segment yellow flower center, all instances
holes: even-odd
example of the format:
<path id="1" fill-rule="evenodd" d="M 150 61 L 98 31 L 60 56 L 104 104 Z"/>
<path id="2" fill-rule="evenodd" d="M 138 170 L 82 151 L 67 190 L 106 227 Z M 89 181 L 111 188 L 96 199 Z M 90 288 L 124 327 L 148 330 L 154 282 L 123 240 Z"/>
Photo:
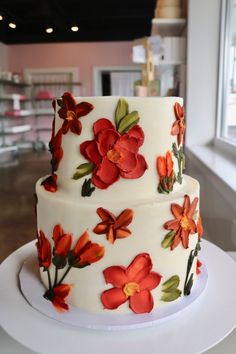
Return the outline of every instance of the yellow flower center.
<path id="1" fill-rule="evenodd" d="M 140 288 L 138 284 L 134 282 L 128 282 L 130 283 L 126 283 L 123 288 L 123 291 L 126 296 L 126 297 L 133 296 L 135 293 L 140 291 Z"/>
<path id="2" fill-rule="evenodd" d="M 181 227 L 185 230 L 189 230 L 190 228 L 189 222 L 187 216 L 184 215 L 181 220 L 180 223 Z"/>
<path id="3" fill-rule="evenodd" d="M 70 110 L 69 111 L 68 109 L 67 114 L 66 120 L 70 121 L 74 119 L 75 117 L 75 112 Z"/>
<path id="4" fill-rule="evenodd" d="M 114 163 L 119 163 L 120 159 L 122 158 L 122 154 L 118 151 L 116 149 L 112 149 L 107 152 L 107 156 L 110 161 Z"/>

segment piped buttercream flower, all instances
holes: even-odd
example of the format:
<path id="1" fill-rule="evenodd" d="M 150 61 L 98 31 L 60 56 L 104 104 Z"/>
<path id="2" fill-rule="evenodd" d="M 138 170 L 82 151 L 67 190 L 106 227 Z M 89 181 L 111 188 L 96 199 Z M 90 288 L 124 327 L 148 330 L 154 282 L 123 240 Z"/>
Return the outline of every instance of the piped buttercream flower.
<path id="1" fill-rule="evenodd" d="M 104 190 L 117 181 L 120 177 L 128 179 L 133 179 L 141 177 L 147 168 L 147 164 L 143 155 L 138 153 L 139 147 L 143 144 L 144 134 L 140 126 L 136 125 L 126 133 L 120 134 L 109 120 L 104 118 L 102 118 L 95 122 L 93 128 L 95 139 L 90 141 L 86 141 L 80 145 L 80 151 L 83 156 L 94 165 L 92 180 L 92 183 L 97 187 Z"/>
<path id="2" fill-rule="evenodd" d="M 51 246 L 49 241 L 46 237 L 44 233 L 40 230 L 37 236 L 37 240 L 36 245 L 38 253 L 39 267 L 49 268 L 49 267 L 51 263 Z"/>
<path id="3" fill-rule="evenodd" d="M 57 192 L 58 188 L 57 183 L 57 176 L 54 172 L 52 175 L 48 177 L 44 180 L 43 180 L 41 184 L 44 188 L 46 190 L 53 193 Z"/>
<path id="4" fill-rule="evenodd" d="M 183 206 L 173 203 L 171 205 L 171 209 L 173 216 L 174 214 L 175 219 L 168 221 L 163 225 L 165 229 L 173 231 L 173 236 L 172 241 L 170 246 L 173 251 L 179 244 L 181 241 L 184 248 L 188 248 L 189 240 L 189 235 L 197 232 L 197 227 L 193 218 L 196 207 L 198 202 L 198 198 L 196 196 L 191 204 L 189 195 L 184 195 L 184 201 Z"/>
<path id="5" fill-rule="evenodd" d="M 69 92 L 65 92 L 62 97 L 62 101 L 59 100 L 61 107 L 58 111 L 59 116 L 64 120 L 62 127 L 62 133 L 65 134 L 70 130 L 71 132 L 75 134 L 80 135 L 82 129 L 82 125 L 79 119 L 80 118 L 90 113 L 93 109 L 94 108 L 92 104 L 88 102 L 81 102 L 77 104 L 73 96 Z"/>
<path id="6" fill-rule="evenodd" d="M 153 307 L 153 299 L 151 291 L 159 285 L 162 276 L 156 272 L 152 272 L 152 262 L 148 253 L 141 253 L 134 258 L 130 265 L 126 268 L 122 266 L 113 266 L 106 268 L 103 272 L 106 283 L 112 284 L 113 288 L 107 290 L 102 293 L 101 298 L 102 303 L 105 309 L 109 309 L 114 310 L 127 301 L 129 302 L 129 306 L 132 311 L 136 313 L 149 313 Z"/>
<path id="7" fill-rule="evenodd" d="M 176 120 L 173 124 L 172 127 L 171 131 L 171 135 L 177 135 L 177 139 L 178 145 L 183 144 L 184 140 L 184 135 L 186 127 L 185 124 L 185 116 L 184 107 L 182 106 L 177 102 L 174 105 L 174 109 Z"/>
<path id="8" fill-rule="evenodd" d="M 175 181 L 176 180 L 175 175 L 173 168 L 174 164 L 172 159 L 172 155 L 170 151 L 168 151 L 165 156 L 158 156 L 157 159 L 157 170 L 160 180 L 158 187 L 159 194 L 160 193 L 168 193 L 173 190 L 173 186 Z"/>
<path id="9" fill-rule="evenodd" d="M 103 221 L 96 225 L 96 226 L 93 231 L 97 234 L 106 234 L 107 240 L 111 243 L 113 244 L 117 238 L 118 239 L 125 238 L 131 235 L 131 231 L 126 227 L 132 222 L 133 216 L 133 211 L 130 209 L 124 209 L 117 218 L 114 214 L 107 210 L 103 208 L 99 208 L 97 209 L 97 213 L 102 220 Z"/>
<path id="10" fill-rule="evenodd" d="M 47 300 L 51 301 L 54 307 L 57 311 L 62 313 L 67 311 L 69 308 L 68 304 L 65 301 L 66 297 L 69 295 L 72 285 L 65 284 L 61 284 L 59 285 L 58 285 L 52 289 L 49 289 L 44 295 L 44 296 Z"/>
<path id="11" fill-rule="evenodd" d="M 54 249 L 54 254 L 57 256 L 61 256 L 65 258 L 66 258 L 71 247 L 72 241 L 72 235 L 67 233 L 65 233 L 60 224 L 58 224 L 54 227 L 53 231 Z"/>

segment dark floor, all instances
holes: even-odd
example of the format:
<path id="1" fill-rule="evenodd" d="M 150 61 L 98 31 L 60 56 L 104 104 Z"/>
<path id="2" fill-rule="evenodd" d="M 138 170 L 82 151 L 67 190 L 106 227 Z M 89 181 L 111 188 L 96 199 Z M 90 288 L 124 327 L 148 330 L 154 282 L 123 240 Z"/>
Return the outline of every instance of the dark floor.
<path id="1" fill-rule="evenodd" d="M 49 173 L 50 171 L 50 154 L 46 152 L 35 153 L 31 153 L 23 154 L 18 158 L 20 163 L 16 166 L 0 168 L 0 251 L 0 263 L 10 254 L 15 250 L 24 244 L 36 238 L 36 221 L 34 211 L 34 190 L 36 181 L 40 177 Z"/>

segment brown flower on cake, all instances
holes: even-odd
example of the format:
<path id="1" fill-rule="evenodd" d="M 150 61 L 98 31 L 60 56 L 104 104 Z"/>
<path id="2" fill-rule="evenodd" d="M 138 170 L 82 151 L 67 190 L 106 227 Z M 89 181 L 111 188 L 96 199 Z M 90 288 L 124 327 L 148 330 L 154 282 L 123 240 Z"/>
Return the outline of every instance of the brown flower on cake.
<path id="1" fill-rule="evenodd" d="M 174 163 L 173 165 L 172 155 L 170 151 L 168 151 L 165 156 L 158 156 L 157 159 L 157 171 L 159 175 L 160 179 L 160 181 L 158 187 L 158 192 L 161 193 L 168 193 L 173 190 L 173 186 L 176 180 L 175 174 L 173 169 Z"/>
<path id="2" fill-rule="evenodd" d="M 49 240 L 46 238 L 44 233 L 40 230 L 37 236 L 37 240 L 36 245 L 38 254 L 39 266 L 40 267 L 49 268 L 51 263 L 51 246 Z"/>
<path id="3" fill-rule="evenodd" d="M 80 118 L 87 115 L 88 114 L 94 109 L 93 105 L 87 102 L 81 102 L 77 104 L 73 96 L 69 92 L 65 92 L 62 97 L 62 100 L 58 100 L 58 103 L 61 107 L 58 111 L 59 116 L 64 120 L 62 127 L 62 133 L 65 134 L 70 130 L 73 134 L 81 135 L 82 125 L 79 119 Z"/>
<path id="4" fill-rule="evenodd" d="M 44 188 L 46 190 L 53 193 L 57 192 L 58 188 L 57 183 L 57 176 L 56 174 L 52 174 L 52 175 L 48 177 L 44 180 L 43 180 L 41 184 Z"/>
<path id="5" fill-rule="evenodd" d="M 126 133 L 121 134 L 108 119 L 102 118 L 95 122 L 93 128 L 94 136 L 95 136 L 94 140 L 84 142 L 80 146 L 80 151 L 83 156 L 94 165 L 92 179 L 92 183 L 97 187 L 104 190 L 114 183 L 119 180 L 120 177 L 127 179 L 135 179 L 142 176 L 147 168 L 147 164 L 143 155 L 138 153 L 139 147 L 143 144 L 144 134 L 140 126 L 135 125 Z"/>
<path id="6" fill-rule="evenodd" d="M 70 266 L 78 268 L 82 268 L 98 261 L 104 256 L 104 247 L 96 243 L 92 243 L 89 239 L 89 236 L 87 232 L 84 232 L 77 242 L 74 248 L 70 253 L 69 258 L 69 262 Z"/>
<path id="7" fill-rule="evenodd" d="M 184 107 L 182 106 L 177 102 L 174 105 L 174 111 L 176 119 L 177 120 L 173 123 L 171 131 L 171 135 L 177 135 L 177 139 L 178 145 L 183 144 L 184 140 L 184 135 L 186 127 L 185 124 L 185 116 Z"/>
<path id="8" fill-rule="evenodd" d="M 171 205 L 171 209 L 173 216 L 174 214 L 175 219 L 168 221 L 164 224 L 164 228 L 170 231 L 166 236 L 162 243 L 162 247 L 166 247 L 170 246 L 171 250 L 173 250 L 178 246 L 181 241 L 183 246 L 186 250 L 188 248 L 189 240 L 189 235 L 197 232 L 197 227 L 193 218 L 196 207 L 198 202 L 198 198 L 196 196 L 191 204 L 189 195 L 184 195 L 184 201 L 183 206 L 173 203 Z"/>
<path id="9" fill-rule="evenodd" d="M 44 296 L 47 300 L 51 301 L 53 305 L 57 311 L 62 313 L 67 311 L 69 308 L 68 304 L 66 304 L 65 299 L 69 294 L 72 286 L 67 284 L 61 284 L 48 291 L 44 294 Z"/>
<path id="10" fill-rule="evenodd" d="M 57 256 L 67 257 L 69 251 L 71 247 L 72 241 L 72 235 L 67 233 L 65 233 L 60 224 L 58 224 L 54 227 L 53 232 L 54 247 L 54 251 L 53 253 Z"/>
<path id="11" fill-rule="evenodd" d="M 152 262 L 148 253 L 141 253 L 134 258 L 130 265 L 126 268 L 122 266 L 113 266 L 106 268 L 103 272 L 106 283 L 112 284 L 113 288 L 104 291 L 101 296 L 101 301 L 105 309 L 109 309 L 114 310 L 127 301 L 129 302 L 129 306 L 132 311 L 137 314 L 144 313 L 149 313 L 153 308 L 153 298 L 151 292 L 154 289 L 159 285 L 162 276 L 156 272 L 152 272 Z"/>
<path id="12" fill-rule="evenodd" d="M 133 216 L 133 212 L 131 209 L 127 209 L 123 210 L 121 214 L 117 217 L 114 214 L 107 210 L 103 208 L 99 208 L 97 209 L 97 213 L 102 220 L 103 221 L 96 225 L 96 226 L 93 231 L 97 234 L 106 234 L 107 239 L 110 243 L 114 243 L 116 239 L 120 239 L 125 238 L 131 235 L 131 231 L 126 227 L 132 222 Z"/>

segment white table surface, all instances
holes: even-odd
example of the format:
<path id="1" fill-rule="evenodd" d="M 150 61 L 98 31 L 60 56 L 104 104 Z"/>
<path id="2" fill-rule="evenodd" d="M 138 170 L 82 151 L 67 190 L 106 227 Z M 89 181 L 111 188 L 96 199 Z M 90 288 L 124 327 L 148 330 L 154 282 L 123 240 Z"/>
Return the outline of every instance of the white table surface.
<path id="1" fill-rule="evenodd" d="M 0 354 L 32 354 L 36 353 L 26 348 L 12 338 L 1 328 L 0 329 Z M 205 352 L 205 354 L 235 354 L 236 352 L 236 328 L 230 335 L 213 348 Z M 236 252 L 228 252 L 228 253 L 236 262 Z M 55 354 L 53 353 L 47 353 L 50 354 Z M 131 354 L 133 354 L 132 351 Z"/>

